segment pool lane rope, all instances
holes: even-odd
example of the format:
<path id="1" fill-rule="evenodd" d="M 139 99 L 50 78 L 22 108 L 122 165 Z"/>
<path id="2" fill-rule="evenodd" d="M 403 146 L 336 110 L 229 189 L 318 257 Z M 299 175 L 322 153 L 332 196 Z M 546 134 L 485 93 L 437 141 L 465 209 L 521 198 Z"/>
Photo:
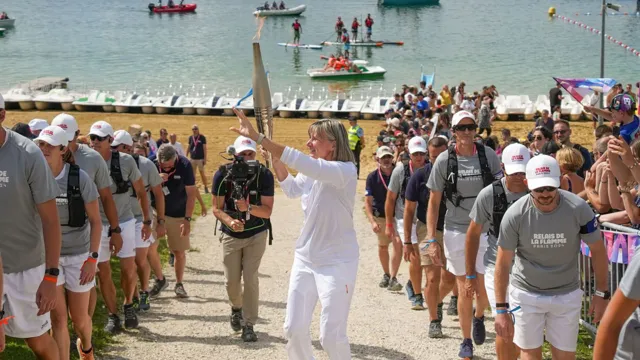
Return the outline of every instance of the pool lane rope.
<path id="1" fill-rule="evenodd" d="M 563 21 L 567 23 L 575 25 L 582 29 L 589 31 L 595 34 L 601 34 L 601 30 L 595 28 L 585 24 L 579 21 L 571 19 L 565 16 L 559 15 L 553 15 L 553 17 Z M 605 33 L 605 37 L 606 39 L 628 51 L 635 56 L 640 57 L 640 52 L 634 48 L 615 38 Z"/>

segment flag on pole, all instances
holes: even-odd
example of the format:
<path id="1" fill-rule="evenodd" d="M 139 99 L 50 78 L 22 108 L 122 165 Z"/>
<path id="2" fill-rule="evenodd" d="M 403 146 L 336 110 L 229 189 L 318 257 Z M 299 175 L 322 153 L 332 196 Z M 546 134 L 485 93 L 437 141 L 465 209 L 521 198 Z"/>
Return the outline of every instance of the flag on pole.
<path id="1" fill-rule="evenodd" d="M 603 94 L 609 92 L 616 83 L 615 79 L 607 78 L 558 78 L 554 77 L 554 80 L 564 88 L 573 98 L 579 102 L 583 100 L 586 95 L 590 94 L 594 91 L 598 91 Z"/>

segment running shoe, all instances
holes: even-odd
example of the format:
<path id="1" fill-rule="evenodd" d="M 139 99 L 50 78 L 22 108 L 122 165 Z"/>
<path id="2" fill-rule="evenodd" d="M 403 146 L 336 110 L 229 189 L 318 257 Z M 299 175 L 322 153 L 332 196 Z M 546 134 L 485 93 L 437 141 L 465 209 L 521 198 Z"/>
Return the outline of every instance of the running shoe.
<path id="1" fill-rule="evenodd" d="M 134 297 L 132 301 L 133 306 L 136 311 L 136 312 L 140 311 L 140 299 L 138 297 Z"/>
<path id="2" fill-rule="evenodd" d="M 473 325 L 472 332 L 473 340 L 476 345 L 481 345 L 485 342 L 486 338 L 485 317 L 485 316 L 480 317 L 482 318 L 476 318 L 474 315 L 473 320 Z"/>
<path id="3" fill-rule="evenodd" d="M 149 292 L 145 291 L 141 291 L 140 294 L 139 306 L 139 310 L 144 311 L 149 311 L 150 309 L 150 298 Z"/>
<path id="4" fill-rule="evenodd" d="M 174 267 L 175 259 L 175 255 L 172 253 L 170 253 L 169 258 L 169 265 L 172 267 Z"/>
<path id="5" fill-rule="evenodd" d="M 460 346 L 459 357 L 462 358 L 469 358 L 469 359 L 473 358 L 473 344 L 471 339 L 464 339 Z"/>
<path id="6" fill-rule="evenodd" d="M 243 329 L 242 324 L 243 318 L 242 309 L 236 309 L 232 308 L 232 312 L 230 318 L 230 324 L 233 331 L 237 332 Z"/>
<path id="7" fill-rule="evenodd" d="M 242 333 L 241 337 L 244 342 L 256 342 L 258 339 L 253 329 L 253 325 L 249 324 L 242 328 Z"/>
<path id="8" fill-rule="evenodd" d="M 414 299 L 412 302 L 412 310 L 423 310 L 425 309 L 424 305 L 424 301 L 422 295 L 418 294 L 417 293 L 414 297 Z"/>
<path id="9" fill-rule="evenodd" d="M 159 293 L 168 287 L 168 283 L 166 279 L 166 277 L 165 277 L 161 280 L 155 279 L 155 280 L 154 284 L 150 292 L 150 297 L 155 297 L 159 295 Z"/>
<path id="10" fill-rule="evenodd" d="M 398 281 L 396 277 L 392 277 L 390 281 L 387 288 L 389 291 L 393 291 L 395 292 L 400 291 L 402 290 L 402 286 Z"/>
<path id="11" fill-rule="evenodd" d="M 443 319 L 443 303 L 439 303 L 437 306 L 437 318 L 440 323 Z"/>
<path id="12" fill-rule="evenodd" d="M 107 323 L 104 328 L 104 331 L 111 334 L 115 334 L 117 332 L 122 330 L 121 322 L 119 318 L 116 314 L 109 314 Z"/>
<path id="13" fill-rule="evenodd" d="M 413 287 L 410 279 L 408 281 L 405 287 L 406 292 L 409 299 L 409 301 L 413 302 L 416 295 L 413 289 Z"/>
<path id="14" fill-rule="evenodd" d="M 94 354 L 93 347 L 90 348 L 89 352 L 85 352 L 82 348 L 82 343 L 80 339 L 78 338 L 76 342 L 76 348 L 78 352 L 80 359 L 81 360 L 93 360 L 95 359 Z"/>
<path id="15" fill-rule="evenodd" d="M 174 290 L 177 297 L 180 298 L 187 298 L 188 296 L 188 295 L 182 283 L 176 283 L 175 288 Z"/>
<path id="16" fill-rule="evenodd" d="M 390 275 L 386 274 L 384 274 L 382 279 L 379 284 L 379 287 L 383 288 L 387 288 L 389 286 L 390 280 Z"/>
<path id="17" fill-rule="evenodd" d="M 125 321 L 124 321 L 126 329 L 134 329 L 138 327 L 138 319 L 134 308 L 132 304 L 128 305 L 124 305 L 124 309 Z"/>
<path id="18" fill-rule="evenodd" d="M 430 338 L 442 338 L 443 336 L 441 322 L 436 320 L 430 322 L 428 334 L 429 339 Z"/>
<path id="19" fill-rule="evenodd" d="M 451 298 L 448 307 L 447 314 L 451 316 L 458 316 L 458 311 L 457 307 L 458 301 L 458 297 L 456 296 L 451 296 Z"/>

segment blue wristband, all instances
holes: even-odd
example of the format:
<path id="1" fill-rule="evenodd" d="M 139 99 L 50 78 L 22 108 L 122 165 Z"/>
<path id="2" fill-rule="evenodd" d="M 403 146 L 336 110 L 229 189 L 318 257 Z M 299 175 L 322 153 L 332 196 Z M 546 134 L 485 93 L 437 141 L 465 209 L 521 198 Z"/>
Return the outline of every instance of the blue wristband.
<path id="1" fill-rule="evenodd" d="M 466 279 L 476 279 L 476 275 L 466 275 Z"/>
<path id="2" fill-rule="evenodd" d="M 509 313 L 509 310 L 505 309 L 497 309 L 496 312 L 496 314 L 505 314 Z"/>
<path id="3" fill-rule="evenodd" d="M 431 239 L 426 241 L 428 242 L 426 243 L 433 243 L 437 241 L 436 239 Z"/>

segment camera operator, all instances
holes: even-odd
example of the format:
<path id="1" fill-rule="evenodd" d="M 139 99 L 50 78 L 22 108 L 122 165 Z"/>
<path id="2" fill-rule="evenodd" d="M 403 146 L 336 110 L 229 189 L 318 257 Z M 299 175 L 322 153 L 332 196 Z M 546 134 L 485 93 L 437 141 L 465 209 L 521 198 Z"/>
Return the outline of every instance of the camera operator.
<path id="1" fill-rule="evenodd" d="M 229 149 L 229 153 L 233 154 L 235 158 L 232 164 L 224 165 L 215 173 L 213 181 L 213 215 L 222 222 L 220 240 L 222 244 L 224 270 L 226 282 L 226 288 L 231 305 L 230 326 L 235 331 L 242 331 L 242 339 L 246 342 L 254 342 L 258 340 L 253 328 L 258 318 L 259 285 L 258 270 L 266 246 L 267 232 L 270 228 L 270 218 L 274 200 L 274 179 L 272 174 L 267 168 L 255 161 L 256 153 L 256 143 L 247 137 L 239 136 L 234 143 L 233 149 Z M 244 276 L 244 290 L 241 285 L 241 276 Z"/>

